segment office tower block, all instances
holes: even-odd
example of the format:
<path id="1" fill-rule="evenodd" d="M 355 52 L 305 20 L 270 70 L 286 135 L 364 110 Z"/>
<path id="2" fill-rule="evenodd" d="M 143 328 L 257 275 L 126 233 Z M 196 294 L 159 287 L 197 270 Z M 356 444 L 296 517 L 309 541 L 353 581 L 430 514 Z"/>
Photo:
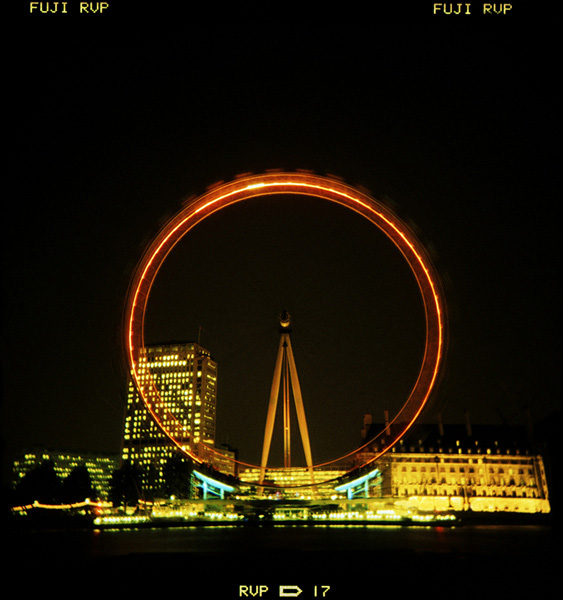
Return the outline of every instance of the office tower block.
<path id="1" fill-rule="evenodd" d="M 195 455 L 203 457 L 208 449 L 214 447 L 215 439 L 217 384 L 217 365 L 208 351 L 196 343 L 148 344 L 141 353 L 139 374 L 148 381 L 149 374 L 159 391 L 158 410 L 173 416 L 177 430 L 183 431 L 181 443 Z M 145 405 L 133 382 L 129 380 L 127 406 L 124 426 L 122 459 L 140 467 L 144 490 L 154 495 L 163 492 L 165 467 L 170 458 L 180 450 L 162 430 Z M 141 385 L 147 382 L 140 380 Z"/>

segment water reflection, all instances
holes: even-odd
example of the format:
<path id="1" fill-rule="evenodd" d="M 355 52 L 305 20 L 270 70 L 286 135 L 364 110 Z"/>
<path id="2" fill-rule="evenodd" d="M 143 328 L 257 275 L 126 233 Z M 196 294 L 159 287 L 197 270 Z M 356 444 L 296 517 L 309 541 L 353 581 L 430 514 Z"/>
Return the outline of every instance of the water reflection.
<path id="1" fill-rule="evenodd" d="M 295 580 L 310 585 L 333 584 L 331 598 L 350 598 L 352 593 L 366 593 L 377 583 L 378 589 L 421 591 L 419 587 L 455 584 L 458 594 L 479 593 L 487 599 L 493 589 L 498 593 L 518 592 L 518 598 L 526 587 L 537 594 L 554 582 L 554 539 L 550 528 L 532 526 L 510 527 L 496 526 L 446 527 L 352 526 L 271 526 L 235 527 L 230 526 L 134 529 L 130 530 L 31 531 L 17 532 L 12 541 L 12 554 L 15 564 L 67 570 L 69 565 L 85 570 L 89 577 L 95 571 L 99 582 L 112 574 L 139 573 L 127 583 L 143 591 L 141 582 L 164 573 L 175 573 L 166 585 L 180 588 L 188 576 L 203 579 L 217 591 L 217 598 L 238 598 L 237 583 L 268 581 L 274 586 Z"/>

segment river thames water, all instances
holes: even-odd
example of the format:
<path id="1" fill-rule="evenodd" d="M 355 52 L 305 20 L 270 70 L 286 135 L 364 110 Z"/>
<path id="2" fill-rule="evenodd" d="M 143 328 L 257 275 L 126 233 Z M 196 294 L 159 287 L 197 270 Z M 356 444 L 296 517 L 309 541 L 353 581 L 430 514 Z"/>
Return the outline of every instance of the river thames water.
<path id="1" fill-rule="evenodd" d="M 374 598 L 391 594 L 396 598 L 426 597 L 469 598 L 524 598 L 551 593 L 552 585 L 559 580 L 560 558 L 556 557 L 559 548 L 554 531 L 550 526 L 525 525 L 521 526 L 400 527 L 388 526 L 300 526 L 251 525 L 242 527 L 185 527 L 118 530 L 28 530 L 12 532 L 8 542 L 10 560 L 2 565 L 28 589 L 68 591 L 71 584 L 77 595 L 98 591 L 105 594 L 121 591 L 149 596 L 170 594 L 218 600 L 243 597 L 352 599 L 356 597 Z"/>

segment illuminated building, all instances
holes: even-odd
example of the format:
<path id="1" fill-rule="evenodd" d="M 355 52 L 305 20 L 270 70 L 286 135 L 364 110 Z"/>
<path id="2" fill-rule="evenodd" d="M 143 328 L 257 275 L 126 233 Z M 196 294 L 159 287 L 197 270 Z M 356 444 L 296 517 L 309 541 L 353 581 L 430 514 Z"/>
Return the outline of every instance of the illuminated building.
<path id="1" fill-rule="evenodd" d="M 550 507 L 546 474 L 542 457 L 534 448 L 525 429 L 491 425 L 472 425 L 468 422 L 461 425 L 418 425 L 409 437 L 402 439 L 390 451 L 375 461 L 383 476 L 383 494 L 411 508 L 424 511 L 441 510 L 501 512 L 550 513 Z M 364 461 L 378 452 L 378 446 L 385 443 L 385 434 L 392 427 L 388 424 L 376 425 L 371 423 L 371 416 L 367 415 L 363 433 L 365 441 L 373 440 L 358 457 L 358 461 Z"/>
<path id="2" fill-rule="evenodd" d="M 333 481 L 346 474 L 347 469 L 336 466 L 332 468 L 320 469 L 318 479 L 323 481 L 312 484 L 310 471 L 308 467 L 275 468 L 268 468 L 265 480 L 261 468 L 253 467 L 241 469 L 240 478 L 243 484 L 253 484 L 259 487 L 263 483 L 267 488 L 268 484 L 275 486 L 270 489 L 269 494 L 276 496 L 278 487 L 285 497 L 304 497 L 329 498 L 335 494 Z"/>
<path id="3" fill-rule="evenodd" d="M 199 444 L 198 449 L 199 455 L 202 459 L 204 463 L 213 467 L 213 469 L 223 474 L 231 476 L 236 476 L 237 472 L 237 463 L 236 463 L 238 452 L 227 444 L 216 444 L 212 447 L 203 444 Z"/>
<path id="4" fill-rule="evenodd" d="M 158 402 L 152 407 L 154 413 L 164 412 L 172 418 L 182 432 L 181 442 L 195 455 L 212 464 L 215 454 L 211 452 L 215 445 L 217 382 L 217 365 L 208 351 L 196 343 L 149 344 L 142 350 L 138 369 L 140 385 L 149 385 L 152 380 L 159 392 Z M 128 399 L 124 426 L 122 460 L 131 462 L 141 468 L 144 491 L 159 494 L 164 480 L 164 467 L 178 448 L 161 429 L 143 402 L 131 379 L 128 388 Z"/>
<path id="5" fill-rule="evenodd" d="M 53 463 L 55 472 L 63 481 L 75 468 L 85 466 L 88 471 L 92 485 L 99 497 L 105 499 L 109 497 L 111 478 L 119 463 L 119 457 L 102 454 L 47 450 L 43 449 L 30 449 L 22 451 L 14 460 L 13 467 L 13 488 L 29 473 L 43 463 L 49 461 Z"/>

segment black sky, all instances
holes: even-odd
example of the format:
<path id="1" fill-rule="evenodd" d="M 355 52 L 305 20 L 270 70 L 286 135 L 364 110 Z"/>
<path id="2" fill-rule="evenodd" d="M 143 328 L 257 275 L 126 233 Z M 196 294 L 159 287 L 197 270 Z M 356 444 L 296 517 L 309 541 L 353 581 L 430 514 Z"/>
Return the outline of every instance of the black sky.
<path id="1" fill-rule="evenodd" d="M 191 21 L 184 33 L 154 25 L 126 29 L 79 23 L 65 28 L 25 19 L 12 88 L 17 166 L 3 231 L 3 436 L 7 454 L 31 444 L 85 450 L 119 451 L 125 391 L 125 373 L 121 356 L 120 322 L 128 281 L 144 246 L 187 197 L 204 191 L 207 185 L 247 172 L 299 168 L 336 175 L 385 201 L 420 234 L 442 278 L 450 318 L 450 341 L 445 373 L 429 418 L 440 408 L 446 420 L 459 421 L 467 408 L 477 423 L 520 418 L 527 407 L 537 421 L 560 409 L 559 202 L 554 43 L 548 32 L 531 48 L 521 28 L 535 25 L 528 11 L 525 19 L 469 20 L 463 25 L 427 17 L 406 22 L 397 15 L 362 26 L 203 26 Z M 255 461 L 262 434 L 277 345 L 277 315 L 284 308 L 294 315 L 294 349 L 304 391 L 314 454 L 323 459 L 357 441 L 364 413 L 392 409 L 409 387 L 421 340 L 420 306 L 413 282 L 393 247 L 356 215 L 319 201 L 282 197 L 240 205 L 209 219 L 181 243 L 161 273 L 151 301 L 147 333 L 154 339 L 195 339 L 202 326 L 202 342 L 219 362 L 218 441 L 228 441 Z"/>

